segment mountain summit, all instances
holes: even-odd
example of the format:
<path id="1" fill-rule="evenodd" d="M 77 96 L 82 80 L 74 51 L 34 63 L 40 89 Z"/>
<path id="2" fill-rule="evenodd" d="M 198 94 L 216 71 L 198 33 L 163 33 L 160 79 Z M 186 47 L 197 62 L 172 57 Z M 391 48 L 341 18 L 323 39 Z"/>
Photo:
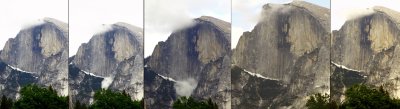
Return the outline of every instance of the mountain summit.
<path id="1" fill-rule="evenodd" d="M 333 64 L 332 70 L 331 92 L 333 100 L 339 101 L 344 99 L 344 94 L 343 90 L 355 84 L 359 84 L 361 83 L 376 86 L 383 86 L 393 97 L 400 97 L 400 66 L 399 68 L 400 60 L 400 50 L 399 46 L 400 26 L 400 13 L 384 7 L 377 6 L 372 8 L 373 12 L 370 14 L 346 21 L 344 25 L 338 30 L 333 31 L 331 58 Z"/>
<path id="2" fill-rule="evenodd" d="M 295 1 L 288 4 L 267 4 L 263 6 L 262 15 L 261 19 L 251 32 L 244 32 L 240 38 L 236 48 L 233 50 L 232 63 L 232 105 L 233 109 L 251 108 L 255 109 L 266 108 L 288 108 L 293 107 L 300 108 L 304 108 L 307 99 L 310 94 L 319 93 L 329 93 L 330 72 L 329 67 L 330 44 L 325 42 L 330 42 L 330 10 L 326 8 L 302 1 Z"/>
<path id="3" fill-rule="evenodd" d="M 70 58 L 70 68 L 69 75 L 70 93 L 73 97 L 73 101 L 76 100 L 87 104 L 91 102 L 92 98 L 94 92 L 103 88 L 110 89 L 116 91 L 126 91 L 133 99 L 138 100 L 143 98 L 143 29 L 124 23 L 111 24 L 111 29 L 104 31 L 93 36 L 88 43 L 85 43 L 80 46 L 76 55 Z"/>
<path id="4" fill-rule="evenodd" d="M 12 38 L 7 41 L 0 55 L 0 73 L 1 75 L 0 80 L 1 88 L 0 92 L 10 98 L 18 98 L 19 89 L 23 86 L 29 84 L 37 84 L 43 86 L 52 86 L 61 95 L 67 95 L 68 93 L 68 30 L 68 26 L 67 24 L 52 18 L 43 18 L 45 19 L 40 19 L 41 23 L 28 28 L 22 29 L 15 38 Z"/>
<path id="5" fill-rule="evenodd" d="M 179 96 L 191 96 L 198 100 L 205 100 L 211 98 L 221 109 L 230 108 L 230 74 L 229 70 L 231 49 L 230 51 L 230 23 L 208 16 L 202 16 L 202 17 L 194 19 L 194 23 L 192 26 L 178 30 L 173 32 L 165 42 L 159 42 L 155 48 L 152 55 L 146 59 L 145 68 L 145 100 L 147 108 L 158 109 L 172 108 L 172 104 Z"/>

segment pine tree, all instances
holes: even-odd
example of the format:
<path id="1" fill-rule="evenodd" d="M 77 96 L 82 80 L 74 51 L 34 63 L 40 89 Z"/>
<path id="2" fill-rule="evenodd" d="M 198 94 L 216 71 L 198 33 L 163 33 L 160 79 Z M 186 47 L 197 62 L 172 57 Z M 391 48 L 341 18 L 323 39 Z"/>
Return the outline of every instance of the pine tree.
<path id="1" fill-rule="evenodd" d="M 0 108 L 1 109 L 11 109 L 13 105 L 13 100 L 8 98 L 7 98 L 4 94 L 1 99 Z"/>

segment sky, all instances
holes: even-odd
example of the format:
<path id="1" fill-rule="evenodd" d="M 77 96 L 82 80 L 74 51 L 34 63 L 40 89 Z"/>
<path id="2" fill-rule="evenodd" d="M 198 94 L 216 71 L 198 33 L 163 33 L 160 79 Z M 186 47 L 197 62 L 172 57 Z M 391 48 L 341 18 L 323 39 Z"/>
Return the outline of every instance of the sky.
<path id="1" fill-rule="evenodd" d="M 400 0 L 332 0 L 331 13 L 331 30 L 339 30 L 341 27 L 345 22 L 348 19 L 354 18 L 355 15 L 365 14 L 368 13 L 367 10 L 367 8 L 371 8 L 375 6 L 383 6 L 389 8 L 398 12 L 400 12 Z"/>
<path id="2" fill-rule="evenodd" d="M 93 35 L 102 31 L 107 27 L 102 24 L 108 25 L 113 24 L 119 22 L 124 22 L 138 27 L 143 28 L 143 0 L 69 0 L 70 9 L 69 14 L 70 29 L 69 30 L 69 56 L 75 55 L 78 50 L 79 46 L 83 43 L 87 43 Z"/>
<path id="3" fill-rule="evenodd" d="M 258 18 L 261 13 L 262 9 L 262 6 L 268 3 L 285 4 L 292 2 L 294 0 L 232 0 L 232 34 L 231 32 L 232 39 L 231 48 L 235 48 L 238 41 L 243 32 L 247 31 L 251 31 L 257 23 L 258 22 Z M 310 3 L 311 3 L 328 8 L 330 8 L 330 0 L 303 0 Z"/>
<path id="4" fill-rule="evenodd" d="M 174 30 L 185 27 L 185 26 L 190 25 L 192 19 L 197 18 L 201 16 L 211 16 L 231 23 L 231 0 L 145 0 L 145 57 L 149 56 L 152 52 L 157 43 L 161 41 L 165 41 Z"/>
<path id="5" fill-rule="evenodd" d="M 3 48 L 6 42 L 10 38 L 15 38 L 19 31 L 23 28 L 34 23 L 40 19 L 47 17 L 54 18 L 63 22 L 68 23 L 68 0 L 0 0 L 0 49 L 4 49 Z"/>

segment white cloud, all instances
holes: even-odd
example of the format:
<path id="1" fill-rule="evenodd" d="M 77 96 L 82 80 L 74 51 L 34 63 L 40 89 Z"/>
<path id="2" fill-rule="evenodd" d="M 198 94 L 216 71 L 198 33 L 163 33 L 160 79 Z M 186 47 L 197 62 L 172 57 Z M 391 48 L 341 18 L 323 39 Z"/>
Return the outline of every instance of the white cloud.
<path id="1" fill-rule="evenodd" d="M 204 15 L 214 17 L 225 21 L 230 22 L 231 16 L 231 11 L 230 0 L 186 0 L 145 0 L 145 44 L 145 56 L 151 55 L 152 51 L 159 41 L 165 41 L 174 30 L 190 25 L 192 19 L 197 18 Z"/>
<path id="2" fill-rule="evenodd" d="M 176 81 L 176 85 L 175 83 L 174 87 L 176 91 L 179 96 L 187 96 L 187 97 L 191 95 L 194 90 L 197 86 L 197 82 L 198 83 L 195 79 L 191 78 L 189 78 L 186 80 Z"/>
<path id="3" fill-rule="evenodd" d="M 349 0 L 334 0 L 332 1 L 331 10 L 331 30 L 336 30 L 340 29 L 343 24 L 344 24 L 346 20 L 351 19 L 355 17 L 365 15 L 371 12 L 371 10 L 367 10 L 367 8 L 371 8 L 375 6 L 383 6 L 397 11 L 400 12 L 400 6 L 399 8 L 400 1 L 398 0 Z"/>
<path id="4" fill-rule="evenodd" d="M 106 89 L 110 86 L 114 79 L 114 77 L 105 77 L 101 83 L 101 87 Z"/>
<path id="5" fill-rule="evenodd" d="M 22 23 L 21 30 L 23 29 L 26 29 L 41 25 L 45 23 L 46 22 L 42 19 L 37 19 L 39 20 L 36 20 L 24 23 L 23 25 Z"/>
<path id="6" fill-rule="evenodd" d="M 70 8 L 69 12 L 70 28 L 70 41 L 69 39 L 70 44 L 69 51 L 70 56 L 75 55 L 78 50 L 79 46 L 83 43 L 87 43 L 93 35 L 106 28 L 102 28 L 104 24 L 113 24 L 119 22 L 124 22 L 139 27 L 143 28 L 143 0 L 69 0 L 69 4 Z"/>
<path id="7" fill-rule="evenodd" d="M 3 48 L 6 42 L 10 38 L 14 38 L 22 28 L 25 28 L 31 26 L 36 25 L 38 20 L 47 17 L 54 18 L 67 23 L 68 21 L 68 0 L 0 0 L 0 16 L 1 14 L 0 21 L 0 49 L 4 49 Z"/>

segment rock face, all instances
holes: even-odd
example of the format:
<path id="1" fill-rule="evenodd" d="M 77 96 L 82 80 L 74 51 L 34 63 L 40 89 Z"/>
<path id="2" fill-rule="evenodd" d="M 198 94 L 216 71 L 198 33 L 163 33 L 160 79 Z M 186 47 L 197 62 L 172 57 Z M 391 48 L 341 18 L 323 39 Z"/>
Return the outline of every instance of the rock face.
<path id="1" fill-rule="evenodd" d="M 232 63 L 232 108 L 236 108 L 240 109 L 245 108 L 259 109 L 264 108 L 304 108 L 307 99 L 309 95 L 317 93 L 329 93 L 330 69 L 330 43 L 326 43 L 330 41 L 330 11 L 329 9 L 301 1 L 295 1 L 288 4 L 267 4 L 263 6 L 262 17 L 258 24 L 254 28 L 251 32 L 244 32 L 239 41 L 236 48 L 233 50 Z"/>
<path id="2" fill-rule="evenodd" d="M 70 58 L 69 71 L 70 94 L 72 97 L 71 103 L 76 100 L 87 104 L 91 102 L 94 92 L 102 88 L 107 88 L 116 91 L 121 91 L 125 90 L 134 100 L 139 100 L 143 98 L 143 30 L 125 23 L 118 23 L 110 25 L 110 30 L 94 35 L 89 42 L 81 45 L 76 55 Z"/>
<path id="3" fill-rule="evenodd" d="M 52 86 L 61 95 L 67 95 L 68 93 L 68 24 L 64 23 L 51 18 L 45 18 L 40 20 L 41 23 L 28 28 L 22 29 L 15 38 L 12 38 L 7 41 L 0 55 L 0 87 L 0 93 L 12 98 L 18 98 L 19 89 L 23 86 L 29 84 L 35 84 L 43 86 Z"/>
<path id="4" fill-rule="evenodd" d="M 400 53 L 399 37 L 400 35 L 400 13 L 383 7 L 373 7 L 374 12 L 368 15 L 362 16 L 358 18 L 346 21 L 339 31 L 334 31 L 332 42 L 332 63 L 337 63 L 332 65 L 332 73 L 331 90 L 332 98 L 335 100 L 342 100 L 344 90 L 354 84 L 362 83 L 375 86 L 379 86 L 383 85 L 393 96 L 400 97 Z M 346 80 L 350 80 L 353 78 L 358 81 L 346 82 Z M 344 65 L 346 68 L 342 69 Z"/>
<path id="5" fill-rule="evenodd" d="M 230 75 L 230 58 L 231 54 L 230 45 L 230 23 L 214 18 L 206 16 L 194 19 L 193 25 L 189 27 L 173 32 L 165 42 L 159 42 L 155 48 L 152 55 L 146 60 L 145 66 L 145 97 L 146 107 L 150 109 L 166 109 L 171 108 L 173 101 L 182 96 L 191 96 L 199 100 L 205 100 L 210 98 L 218 104 L 219 108 L 230 108 L 231 104 L 230 95 L 230 86 L 231 82 Z"/>

